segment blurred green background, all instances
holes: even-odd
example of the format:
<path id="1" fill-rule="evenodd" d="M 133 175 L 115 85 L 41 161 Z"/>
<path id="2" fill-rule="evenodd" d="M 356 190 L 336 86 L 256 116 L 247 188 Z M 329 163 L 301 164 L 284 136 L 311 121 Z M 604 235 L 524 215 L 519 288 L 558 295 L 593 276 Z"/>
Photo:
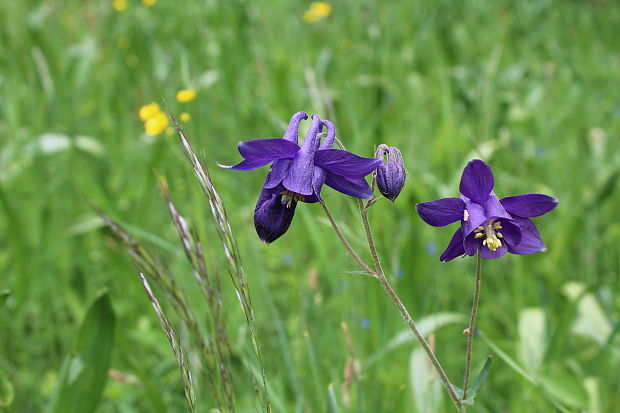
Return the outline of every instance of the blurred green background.
<path id="1" fill-rule="evenodd" d="M 174 357 L 125 251 L 89 208 L 87 198 L 121 222 L 165 261 L 188 291 L 198 317 L 205 311 L 157 186 L 157 175 L 165 175 L 182 213 L 202 231 L 213 272 L 221 265 L 221 246 L 215 235 L 207 203 L 172 133 L 147 136 L 137 111 L 152 101 L 176 115 L 185 112 L 191 117 L 184 123 L 193 144 L 207 162 L 230 217 L 247 271 L 274 412 L 438 412 L 454 410 L 416 345 L 408 337 L 405 324 L 375 281 L 362 275 L 336 239 L 318 205 L 300 204 L 290 231 L 271 246 L 258 242 L 251 216 L 267 168 L 247 173 L 217 169 L 215 162 L 238 162 L 236 143 L 242 139 L 280 137 L 291 114 L 302 109 L 334 121 L 340 139 L 354 152 L 369 157 L 380 142 L 401 148 L 410 177 L 395 205 L 383 200 L 370 211 L 385 269 L 413 316 L 433 328 L 436 352 L 454 383 L 461 384 L 466 340 L 462 333 L 472 301 L 474 259 L 459 259 L 442 265 L 438 259 L 453 230 L 427 227 L 415 214 L 414 203 L 457 194 L 460 173 L 467 160 L 479 156 L 493 167 L 499 197 L 538 191 L 560 198 L 560 207 L 536 221 L 550 252 L 484 262 L 479 327 L 486 337 L 475 340 L 474 368 L 477 372 L 488 354 L 495 356 L 490 375 L 471 412 L 613 412 L 620 405 L 619 346 L 620 197 L 618 179 L 620 172 L 620 5 L 613 1 L 333 1 L 330 14 L 311 22 L 303 18 L 311 2 L 293 1 L 141 1 L 3 0 L 0 11 L 0 290 L 11 290 L 0 301 L 0 411 L 45 412 L 59 388 L 61 369 L 88 309 L 102 291 L 107 290 L 116 320 L 109 377 L 97 412 L 177 412 L 185 409 L 181 378 Z M 255 397 L 243 361 L 253 357 L 242 313 L 223 275 L 238 411 L 254 411 Z M 364 235 L 353 200 L 326 188 L 325 197 L 353 245 L 364 252 Z M 340 325 L 345 322 L 350 332 L 357 374 L 346 384 L 343 370 L 351 357 Z M 206 384 L 196 380 L 200 413 L 214 408 Z M 175 99 L 177 91 L 194 87 L 197 98 L 183 104 Z"/>

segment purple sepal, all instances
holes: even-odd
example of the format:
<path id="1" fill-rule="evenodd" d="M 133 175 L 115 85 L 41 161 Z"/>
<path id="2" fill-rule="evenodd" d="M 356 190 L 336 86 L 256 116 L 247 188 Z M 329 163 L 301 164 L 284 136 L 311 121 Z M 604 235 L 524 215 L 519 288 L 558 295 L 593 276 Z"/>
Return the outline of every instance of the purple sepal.
<path id="1" fill-rule="evenodd" d="M 491 168 L 483 161 L 477 159 L 469 162 L 466 166 L 462 174 L 460 185 L 460 193 L 480 204 L 484 203 L 494 187 L 494 178 Z"/>
<path id="2" fill-rule="evenodd" d="M 440 259 L 441 262 L 446 262 L 451 260 L 457 257 L 466 254 L 463 245 L 463 233 L 461 228 L 459 227 L 454 233 L 450 241 L 448 246 L 441 256 Z"/>
<path id="3" fill-rule="evenodd" d="M 525 218 L 537 217 L 545 214 L 555 208 L 558 204 L 558 199 L 543 194 L 531 193 L 522 195 L 505 197 L 500 201 L 502 205 L 510 214 Z"/>
<path id="4" fill-rule="evenodd" d="M 416 210 L 419 215 L 427 224 L 438 227 L 445 226 L 463 219 L 464 215 L 465 204 L 460 198 L 444 198 L 428 202 L 416 204 Z"/>

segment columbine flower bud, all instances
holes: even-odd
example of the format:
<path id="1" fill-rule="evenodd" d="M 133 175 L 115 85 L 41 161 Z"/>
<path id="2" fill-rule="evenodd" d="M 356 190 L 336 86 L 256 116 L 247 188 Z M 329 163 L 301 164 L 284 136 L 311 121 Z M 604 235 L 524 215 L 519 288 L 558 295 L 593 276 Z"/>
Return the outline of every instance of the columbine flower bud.
<path id="1" fill-rule="evenodd" d="M 385 161 L 377 168 L 376 179 L 377 186 L 382 195 L 394 202 L 401 191 L 405 182 L 407 173 L 404 167 L 402 156 L 398 148 L 394 147 L 389 147 L 385 144 L 381 144 L 376 151 L 376 158 L 381 159 Z"/>

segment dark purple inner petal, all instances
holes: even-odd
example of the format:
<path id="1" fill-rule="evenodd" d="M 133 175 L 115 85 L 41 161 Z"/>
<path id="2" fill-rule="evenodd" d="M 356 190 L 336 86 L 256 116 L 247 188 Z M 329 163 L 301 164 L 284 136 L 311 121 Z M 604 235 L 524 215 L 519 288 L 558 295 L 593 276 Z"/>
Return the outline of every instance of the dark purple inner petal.
<path id="1" fill-rule="evenodd" d="M 523 217 L 535 217 L 540 216 L 554 209 L 558 204 L 558 199 L 543 194 L 533 193 L 521 195 L 506 197 L 501 200 L 501 203 L 506 210 L 511 214 Z"/>
<path id="2" fill-rule="evenodd" d="M 440 258 L 440 262 L 446 262 L 451 260 L 457 257 L 466 254 L 463 245 L 463 233 L 461 228 L 459 227 L 454 233 L 446 249 L 442 254 Z"/>
<path id="3" fill-rule="evenodd" d="M 338 191 L 347 195 L 363 199 L 371 199 L 374 194 L 370 187 L 364 178 L 359 178 L 351 179 L 326 171 L 325 184 Z"/>
<path id="4" fill-rule="evenodd" d="M 485 246 L 480 245 L 478 250 L 481 257 L 487 259 L 494 259 L 499 258 L 506 254 L 508 252 L 508 248 L 505 243 L 502 243 L 502 245 L 494 251 L 493 251 Z"/>
<path id="5" fill-rule="evenodd" d="M 501 241 L 509 246 L 513 245 L 517 245 L 521 242 L 522 232 L 518 224 L 512 222 L 508 220 L 501 219 L 497 221 L 503 228 L 497 230 L 503 237 Z"/>
<path id="6" fill-rule="evenodd" d="M 480 204 L 483 204 L 493 189 L 494 185 L 494 180 L 491 168 L 485 163 L 485 162 L 476 159 L 469 162 L 465 168 L 462 175 L 460 185 L 460 193 Z"/>
<path id="7" fill-rule="evenodd" d="M 384 161 L 374 158 L 364 158 L 344 150 L 338 149 L 320 149 L 315 153 L 314 158 L 315 164 L 335 174 L 348 178 L 362 178 L 374 171 Z"/>
<path id="8" fill-rule="evenodd" d="M 271 243 L 284 234 L 290 226 L 294 215 L 297 202 L 291 200 L 290 204 L 283 203 L 282 195 L 274 195 L 263 189 L 260 195 L 254 213 L 254 221 L 255 227 L 260 239 L 266 243 Z"/>
<path id="9" fill-rule="evenodd" d="M 513 219 L 515 223 L 519 226 L 521 233 L 521 237 L 520 241 L 517 245 L 509 244 L 509 252 L 516 254 L 523 255 L 541 252 L 546 252 L 547 248 L 544 243 L 536 226 L 531 219 L 518 217 L 514 216 Z"/>
<path id="10" fill-rule="evenodd" d="M 416 210 L 419 215 L 427 224 L 438 227 L 448 225 L 463 219 L 464 214 L 465 204 L 460 198 L 444 198 L 428 202 L 416 204 Z"/>
<path id="11" fill-rule="evenodd" d="M 470 233 L 470 234 L 465 236 L 463 243 L 465 253 L 469 256 L 474 256 L 479 247 L 481 248 L 482 246 L 482 239 L 476 239 L 474 233 Z M 465 235 L 465 231 L 463 231 L 464 233 Z"/>

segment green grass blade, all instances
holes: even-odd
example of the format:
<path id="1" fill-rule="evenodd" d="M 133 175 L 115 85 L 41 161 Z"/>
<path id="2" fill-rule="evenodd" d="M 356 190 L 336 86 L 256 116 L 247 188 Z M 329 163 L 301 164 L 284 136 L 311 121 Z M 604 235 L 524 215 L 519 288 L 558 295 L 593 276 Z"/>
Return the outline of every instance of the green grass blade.
<path id="1" fill-rule="evenodd" d="M 61 373 L 55 399 L 50 410 L 51 413 L 71 413 L 94 412 L 99 404 L 103 390 L 107 380 L 114 341 L 115 317 L 108 294 L 104 293 L 92 304 L 82 323 L 72 350 L 65 362 L 63 369 Z"/>

